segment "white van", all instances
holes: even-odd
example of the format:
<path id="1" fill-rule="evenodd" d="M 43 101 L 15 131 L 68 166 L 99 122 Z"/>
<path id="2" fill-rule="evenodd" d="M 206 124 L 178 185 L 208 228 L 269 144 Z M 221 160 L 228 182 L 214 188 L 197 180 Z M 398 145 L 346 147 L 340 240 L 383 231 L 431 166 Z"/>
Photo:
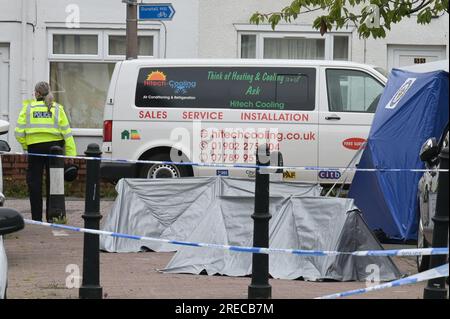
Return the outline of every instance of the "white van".
<path id="1" fill-rule="evenodd" d="M 271 150 L 282 152 L 284 166 L 341 168 L 346 167 L 367 138 L 377 105 L 387 79 L 373 67 L 367 65 L 341 61 L 301 60 L 228 60 L 158 59 L 138 60 L 117 62 L 111 81 L 104 112 L 103 158 L 204 163 L 255 164 L 255 154 L 258 144 L 267 143 Z M 101 175 L 113 181 L 123 177 L 136 177 L 151 178 L 219 175 L 223 176 L 254 177 L 254 169 L 243 168 L 192 166 L 164 164 L 140 164 L 103 162 Z M 284 179 L 326 183 L 340 181 L 351 182 L 353 172 L 344 174 L 342 169 L 324 170 L 290 169 L 284 172 Z"/>

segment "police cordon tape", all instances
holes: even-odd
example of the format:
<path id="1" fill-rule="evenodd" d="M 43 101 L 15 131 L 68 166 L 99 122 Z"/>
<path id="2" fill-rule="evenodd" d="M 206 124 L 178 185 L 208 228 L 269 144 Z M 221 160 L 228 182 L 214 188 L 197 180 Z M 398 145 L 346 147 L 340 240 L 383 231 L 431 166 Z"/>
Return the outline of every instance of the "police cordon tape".
<path id="1" fill-rule="evenodd" d="M 410 249 L 388 250 L 375 250 L 348 252 L 328 251 L 310 250 L 290 249 L 251 247 L 224 245 L 205 243 L 199 243 L 166 239 L 147 237 L 99 230 L 89 229 L 65 225 L 49 223 L 24 219 L 25 223 L 32 225 L 38 225 L 47 227 L 67 230 L 77 232 L 108 236 L 119 238 L 143 241 L 159 242 L 173 245 L 226 250 L 237 252 L 251 253 L 268 254 L 275 253 L 290 254 L 302 256 L 334 256 L 341 255 L 364 256 L 377 256 L 381 257 L 392 256 L 409 256 L 432 255 L 448 255 L 449 251 L 448 247 L 438 248 Z"/>
<path id="2" fill-rule="evenodd" d="M 408 168 L 368 168 L 346 167 L 329 167 L 307 166 L 261 166 L 254 164 L 242 164 L 220 163 L 206 163 L 186 162 L 164 161 L 138 160 L 119 159 L 107 158 L 102 158 L 79 156 L 71 156 L 48 154 L 29 153 L 19 152 L 8 152 L 0 151 L 0 155 L 10 155 L 33 156 L 68 159 L 89 160 L 98 160 L 104 162 L 123 163 L 146 164 L 176 165 L 179 166 L 190 166 L 214 168 L 232 168 L 255 169 L 260 169 L 263 173 L 276 170 L 282 170 L 317 171 L 334 171 L 339 170 L 369 172 L 445 172 L 448 170 L 436 168 L 430 169 Z"/>
<path id="3" fill-rule="evenodd" d="M 348 291 L 324 296 L 315 298 L 316 299 L 333 299 L 355 295 L 384 289 L 394 287 L 413 284 L 420 282 L 443 277 L 447 277 L 449 274 L 449 264 L 447 264 L 428 270 L 406 278 L 404 278 L 387 283 L 365 288 Z"/>

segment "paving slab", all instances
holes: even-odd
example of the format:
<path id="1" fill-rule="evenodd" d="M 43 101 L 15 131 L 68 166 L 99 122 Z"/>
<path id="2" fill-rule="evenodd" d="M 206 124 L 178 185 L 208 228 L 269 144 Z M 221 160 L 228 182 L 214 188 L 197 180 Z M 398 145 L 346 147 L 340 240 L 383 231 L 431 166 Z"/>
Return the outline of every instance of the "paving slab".
<path id="1" fill-rule="evenodd" d="M 78 298 L 77 284 L 79 284 L 78 270 L 82 273 L 83 234 L 31 225 L 27 225 L 23 231 L 6 236 L 5 243 L 9 265 L 9 279 L 8 298 L 18 298 L 71 299 Z M 166 266 L 174 253 L 141 252 L 143 253 L 101 253 L 101 285 L 103 289 L 104 298 L 127 299 L 246 299 L 251 277 L 236 277 L 181 274 L 164 274 L 157 271 Z M 273 299 L 307 299 L 344 291 L 366 287 L 366 282 L 310 282 L 299 280 L 271 280 Z M 421 299 L 426 282 L 418 284 L 387 289 L 350 297 L 358 299 Z M 75 226 L 85 226 L 82 217 L 84 210 L 84 201 L 68 199 L 66 205 L 68 224 Z M 394 257 L 394 261 L 404 275 L 417 274 L 415 257 Z M 26 218 L 31 218 L 28 199 L 10 200 L 5 203 L 6 207 L 17 209 Z M 101 201 L 101 215 L 106 216 L 113 205 L 113 201 Z M 385 249 L 402 248 L 414 248 L 413 246 L 399 245 L 386 245 Z"/>

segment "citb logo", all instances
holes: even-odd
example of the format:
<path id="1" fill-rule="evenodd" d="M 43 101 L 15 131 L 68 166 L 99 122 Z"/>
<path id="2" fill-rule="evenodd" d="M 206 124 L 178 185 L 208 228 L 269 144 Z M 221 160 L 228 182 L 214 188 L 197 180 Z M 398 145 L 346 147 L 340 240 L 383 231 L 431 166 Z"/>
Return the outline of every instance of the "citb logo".
<path id="1" fill-rule="evenodd" d="M 327 171 L 320 171 L 318 175 L 319 175 L 319 178 L 324 179 L 336 179 L 336 180 L 340 178 L 341 177 L 341 173 L 339 171 L 335 170 L 329 170 Z"/>

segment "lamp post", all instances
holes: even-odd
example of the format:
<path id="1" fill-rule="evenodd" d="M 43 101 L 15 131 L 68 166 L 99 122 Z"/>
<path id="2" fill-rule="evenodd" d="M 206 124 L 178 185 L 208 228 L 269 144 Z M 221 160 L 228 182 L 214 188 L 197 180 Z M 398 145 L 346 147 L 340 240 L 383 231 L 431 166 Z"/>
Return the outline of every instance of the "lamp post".
<path id="1" fill-rule="evenodd" d="M 133 59 L 137 59 L 138 48 L 137 27 L 137 0 L 122 0 L 123 3 L 126 3 L 127 7 L 126 12 L 126 53 L 126 60 Z"/>

